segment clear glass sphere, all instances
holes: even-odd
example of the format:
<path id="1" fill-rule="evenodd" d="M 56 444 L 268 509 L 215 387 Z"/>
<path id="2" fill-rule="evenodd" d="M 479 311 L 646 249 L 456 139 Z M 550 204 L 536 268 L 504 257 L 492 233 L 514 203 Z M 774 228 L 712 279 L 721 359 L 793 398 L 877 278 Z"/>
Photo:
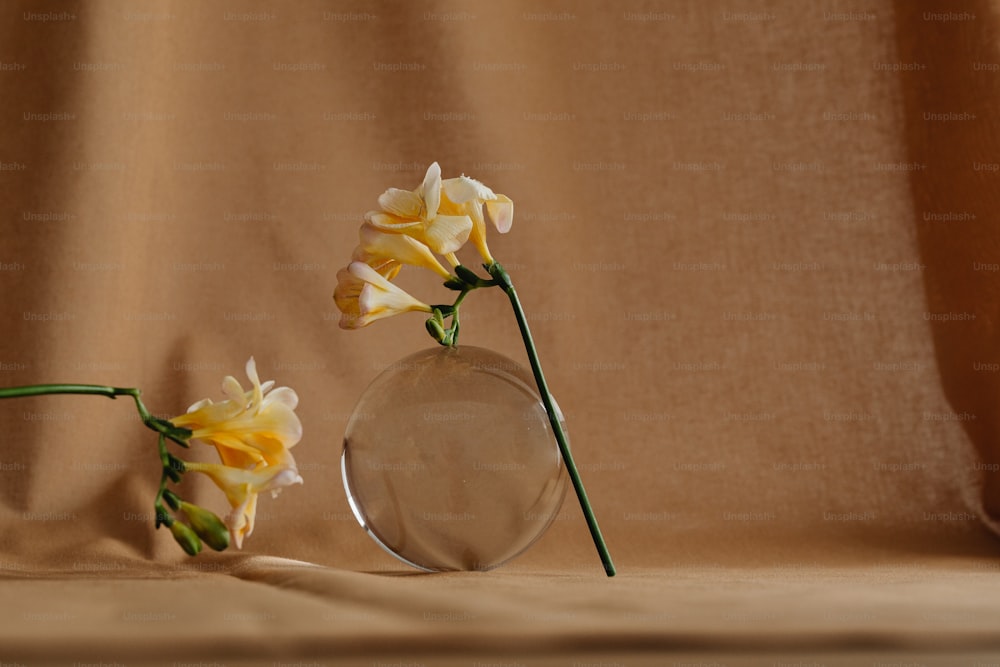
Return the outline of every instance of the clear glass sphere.
<path id="1" fill-rule="evenodd" d="M 410 565 L 428 571 L 493 569 L 520 554 L 543 534 L 561 507 L 568 483 L 563 461 L 531 373 L 511 359 L 479 347 L 459 346 L 422 350 L 391 365 L 367 387 L 348 421 L 341 464 L 343 479 L 351 509 L 364 529 L 386 551 Z"/>

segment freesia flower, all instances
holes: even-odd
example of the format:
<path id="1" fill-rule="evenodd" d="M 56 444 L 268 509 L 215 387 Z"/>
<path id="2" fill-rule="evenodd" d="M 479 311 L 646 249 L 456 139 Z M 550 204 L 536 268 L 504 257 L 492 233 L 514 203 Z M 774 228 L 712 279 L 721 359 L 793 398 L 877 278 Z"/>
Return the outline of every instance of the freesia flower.
<path id="1" fill-rule="evenodd" d="M 423 244 L 435 253 L 446 256 L 454 253 L 467 242 L 474 225 L 474 220 L 464 211 L 447 212 L 439 210 L 442 202 L 442 184 L 440 166 L 435 162 L 430 165 L 420 186 L 412 191 L 390 188 L 378 198 L 381 211 L 369 211 L 365 217 L 370 224 L 384 232 L 409 236 Z"/>
<path id="2" fill-rule="evenodd" d="M 302 436 L 302 426 L 294 412 L 298 402 L 297 394 L 287 386 L 274 389 L 274 381 L 260 382 L 253 356 L 246 363 L 246 373 L 253 386 L 245 391 L 238 380 L 230 376 L 224 379 L 222 387 L 226 400 L 214 404 L 209 398 L 195 403 L 184 414 L 169 420 L 154 416 L 142 402 L 139 388 L 88 384 L 46 384 L 0 389 L 0 398 L 46 394 L 86 394 L 110 397 L 127 396 L 132 398 L 143 425 L 158 434 L 158 458 L 162 466 L 158 491 L 153 502 L 155 528 L 167 527 L 178 544 L 191 556 L 197 555 L 205 544 L 218 551 L 226 549 L 232 540 L 241 547 L 243 538 L 253 531 L 257 494 L 270 489 L 274 495 L 284 486 L 302 482 L 289 449 L 299 442 Z M 179 482 L 187 471 L 201 472 L 209 476 L 225 491 L 234 510 L 226 523 L 208 509 L 186 501 L 167 486 Z M 193 439 L 215 447 L 223 463 L 214 464 L 183 461 L 168 450 L 170 442 L 187 448 Z"/>
<path id="3" fill-rule="evenodd" d="M 286 459 L 287 450 L 299 442 L 302 436 L 301 422 L 294 412 L 298 402 L 298 396 L 291 388 L 281 387 L 271 390 L 275 382 L 260 383 L 254 360 L 251 356 L 246 365 L 246 373 L 253 386 L 246 391 L 234 377 L 228 376 L 223 380 L 222 390 L 227 400 L 215 404 L 208 398 L 191 406 L 186 413 L 170 420 L 173 425 L 192 430 L 191 438 L 213 445 L 225 465 L 240 469 L 251 469 L 278 464 Z"/>
<path id="4" fill-rule="evenodd" d="M 346 329 L 354 329 L 364 327 L 376 320 L 405 312 L 413 311 L 432 312 L 432 307 L 416 299 L 402 289 L 392 283 L 365 262 L 353 261 L 348 268 L 340 270 L 337 275 L 338 283 L 334 293 L 334 299 L 342 314 L 340 326 Z"/>
<path id="5" fill-rule="evenodd" d="M 185 470 L 205 473 L 225 492 L 233 509 L 226 522 L 234 543 L 241 548 L 243 538 L 253 531 L 257 494 L 264 490 L 276 491 L 290 484 L 302 482 L 289 449 L 299 442 L 302 436 L 301 422 L 294 412 L 298 402 L 298 395 L 288 387 L 273 388 L 274 381 L 260 382 L 253 357 L 246 363 L 246 373 L 253 387 L 246 391 L 232 375 L 224 378 L 222 390 L 227 399 L 217 404 L 207 398 L 191 406 L 185 414 L 170 420 L 173 425 L 191 430 L 191 439 L 213 445 L 220 456 L 221 464 L 184 462 Z M 190 508 L 185 508 L 191 519 Z"/>
<path id="6" fill-rule="evenodd" d="M 258 494 L 269 490 L 275 498 L 284 486 L 304 483 L 289 452 L 285 452 L 286 459 L 282 464 L 264 466 L 254 470 L 241 469 L 230 466 L 208 463 L 186 462 L 185 466 L 188 471 L 205 473 L 225 494 L 233 510 L 225 519 L 232 538 L 238 549 L 242 547 L 243 539 L 253 532 Z"/>

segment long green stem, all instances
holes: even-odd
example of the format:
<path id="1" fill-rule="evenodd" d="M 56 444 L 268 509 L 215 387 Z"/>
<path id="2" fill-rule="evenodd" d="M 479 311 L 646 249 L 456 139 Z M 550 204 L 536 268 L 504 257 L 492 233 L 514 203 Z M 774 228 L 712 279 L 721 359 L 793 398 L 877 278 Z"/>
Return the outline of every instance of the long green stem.
<path id="1" fill-rule="evenodd" d="M 102 395 L 113 399 L 120 395 L 138 395 L 139 390 L 132 388 L 120 388 L 100 385 L 80 384 L 39 384 L 25 386 L 0 388 L 0 399 L 9 398 L 56 394 L 79 394 Z"/>
<path id="2" fill-rule="evenodd" d="M 544 377 L 526 317 L 510 277 L 499 263 L 494 262 L 486 266 L 488 272 L 505 292 L 510 300 L 525 346 L 531 368 L 558 445 L 565 464 L 587 522 L 593 540 L 599 554 L 608 577 L 615 576 L 616 570 L 592 509 L 571 452 L 550 392 Z"/>
<path id="3" fill-rule="evenodd" d="M 147 427 L 186 447 L 186 442 L 191 433 L 189 430 L 173 426 L 170 422 L 153 416 L 143 403 L 140 397 L 141 392 L 138 388 L 114 387 L 102 385 L 80 384 L 54 383 L 0 388 L 0 399 L 60 394 L 87 395 L 98 395 L 114 399 L 119 396 L 129 396 L 133 398 L 138 412 L 143 423 Z"/>
<path id="4" fill-rule="evenodd" d="M 468 289 L 462 291 L 454 302 L 451 315 L 452 319 L 452 325 L 449 330 L 450 334 L 446 344 L 453 347 L 457 345 L 460 328 L 459 308 L 462 302 L 470 290 Z"/>

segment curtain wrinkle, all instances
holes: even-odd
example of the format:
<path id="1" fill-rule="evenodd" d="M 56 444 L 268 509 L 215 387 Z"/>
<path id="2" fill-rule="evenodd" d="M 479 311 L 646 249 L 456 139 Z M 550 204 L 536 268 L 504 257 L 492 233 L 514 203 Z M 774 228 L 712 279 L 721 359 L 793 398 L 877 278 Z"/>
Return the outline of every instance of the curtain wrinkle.
<path id="1" fill-rule="evenodd" d="M 0 356 L 12 371 L 2 374 L 9 385 L 51 381 L 54 373 L 62 375 L 67 369 L 50 364 L 70 346 L 69 340 L 31 319 L 47 314 L 61 289 L 59 265 L 70 246 L 58 223 L 38 219 L 54 212 L 65 218 L 77 209 L 79 174 L 73 166 L 85 139 L 79 129 L 84 120 L 79 112 L 86 91 L 74 64 L 84 59 L 91 46 L 91 32 L 77 3 L 60 4 L 57 9 L 26 0 L 18 0 L 5 6 L 7 19 L 0 22 L 0 59 L 14 69 L 0 73 L 0 98 L 3 102 L 4 131 L 0 131 L 0 161 L 6 165 L 0 176 L 0 210 L 3 214 L 0 253 L 0 261 L 21 268 L 5 272 L 0 301 L 0 317 L 5 323 L 0 341 Z M 44 463 L 59 451 L 56 433 L 66 434 L 68 430 L 55 424 L 28 424 L 25 415 L 48 414 L 44 399 L 9 406 L 22 418 L 7 431 L 12 442 L 30 438 L 40 430 L 51 436 L 39 440 L 37 446 L 19 449 L 12 459 L 26 470 L 0 486 L 0 494 L 16 507 L 26 510 L 38 506 L 36 488 L 45 486 Z M 51 23 L 31 20 L 34 14 L 51 12 L 73 19 Z M 50 122 L 37 119 L 46 114 L 70 116 L 71 120 Z"/>
<path id="2" fill-rule="evenodd" d="M 896 36 L 900 62 L 912 69 L 898 73 L 904 94 L 905 123 L 916 228 L 928 305 L 924 315 L 932 332 L 942 384 L 956 420 L 961 422 L 978 456 L 969 477 L 982 484 L 981 506 L 992 529 L 1000 532 L 1000 316 L 1000 125 L 996 106 L 1000 95 L 1000 30 L 995 2 L 980 0 L 946 4 L 896 0 Z"/>

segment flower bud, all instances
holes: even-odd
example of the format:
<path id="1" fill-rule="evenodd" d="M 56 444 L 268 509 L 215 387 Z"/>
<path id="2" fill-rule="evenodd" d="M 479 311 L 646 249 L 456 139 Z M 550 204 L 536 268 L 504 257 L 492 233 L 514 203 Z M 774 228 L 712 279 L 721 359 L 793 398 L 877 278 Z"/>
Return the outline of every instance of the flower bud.
<path id="1" fill-rule="evenodd" d="M 162 495 L 163 499 L 172 510 L 176 511 L 180 509 L 180 506 L 183 501 L 175 494 L 169 490 L 164 490 Z"/>
<path id="2" fill-rule="evenodd" d="M 215 514 L 204 508 L 181 500 L 180 509 L 187 517 L 193 530 L 208 546 L 217 551 L 224 551 L 230 545 L 230 533 L 223 521 Z"/>
<path id="3" fill-rule="evenodd" d="M 440 343 L 443 343 L 446 337 L 446 333 L 443 326 L 433 317 L 426 320 L 425 325 L 428 332 L 434 339 Z"/>
<path id="4" fill-rule="evenodd" d="M 175 539 L 188 555 L 194 556 L 198 554 L 202 547 L 201 541 L 196 533 L 186 525 L 179 521 L 174 520 L 170 525 L 170 529 Z"/>

